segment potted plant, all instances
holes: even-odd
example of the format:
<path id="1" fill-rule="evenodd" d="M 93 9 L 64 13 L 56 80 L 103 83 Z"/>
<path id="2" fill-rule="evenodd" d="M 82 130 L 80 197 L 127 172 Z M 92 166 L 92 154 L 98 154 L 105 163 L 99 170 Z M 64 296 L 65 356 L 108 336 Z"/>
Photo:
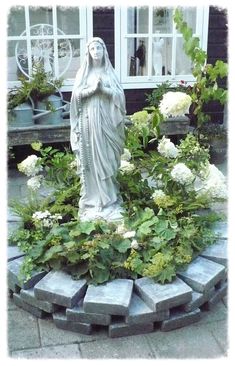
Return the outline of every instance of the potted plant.
<path id="1" fill-rule="evenodd" d="M 62 106 L 62 96 L 59 89 L 62 85 L 63 81 L 58 79 L 53 79 L 51 75 L 45 72 L 43 65 L 39 64 L 35 64 L 32 75 L 29 79 L 22 77 L 20 78 L 21 84 L 19 88 L 12 89 L 8 94 L 8 111 L 10 111 L 10 117 L 9 122 L 15 125 L 28 125 L 33 123 L 33 119 L 40 123 L 44 124 L 57 122 L 61 117 L 62 109 L 55 111 Z M 48 114 L 38 112 L 49 111 Z M 59 93 L 59 97 L 54 94 Z M 32 115 L 34 111 L 36 114 Z M 49 112 L 54 112 L 53 114 Z"/>
<path id="2" fill-rule="evenodd" d="M 210 157 L 211 162 L 219 164 L 224 162 L 226 158 L 227 154 L 227 129 L 222 125 L 215 123 L 208 123 L 204 125 L 198 130 L 198 136 L 201 142 L 209 147 Z"/>

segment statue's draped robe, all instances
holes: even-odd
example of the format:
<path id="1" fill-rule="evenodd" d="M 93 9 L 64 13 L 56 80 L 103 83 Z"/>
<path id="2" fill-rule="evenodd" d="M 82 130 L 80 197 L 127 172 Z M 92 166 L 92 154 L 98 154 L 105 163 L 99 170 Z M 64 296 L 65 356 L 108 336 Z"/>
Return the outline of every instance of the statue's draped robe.
<path id="1" fill-rule="evenodd" d="M 110 87 L 112 95 L 108 96 L 100 92 L 81 99 L 80 106 L 79 102 L 82 91 L 93 86 L 92 78 L 87 75 L 86 82 L 74 87 L 71 102 L 71 142 L 72 148 L 79 158 L 81 169 L 81 179 L 82 185 L 79 205 L 80 213 L 89 208 L 99 211 L 114 204 L 120 204 L 121 200 L 118 183 L 116 178 L 120 163 L 120 157 L 123 152 L 124 140 L 125 97 L 122 88 L 114 86 L 117 81 L 113 79 L 108 70 L 102 74 L 102 82 L 105 87 Z"/>

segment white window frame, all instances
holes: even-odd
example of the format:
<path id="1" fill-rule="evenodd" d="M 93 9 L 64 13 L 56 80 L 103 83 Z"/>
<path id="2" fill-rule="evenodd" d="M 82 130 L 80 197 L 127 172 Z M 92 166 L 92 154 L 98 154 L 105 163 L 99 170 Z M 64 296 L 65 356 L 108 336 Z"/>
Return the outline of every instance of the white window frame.
<path id="1" fill-rule="evenodd" d="M 80 40 L 80 55 L 82 61 L 85 55 L 86 44 L 89 38 L 91 38 L 93 34 L 93 15 L 91 6 L 86 7 L 82 6 L 79 7 L 79 13 L 80 35 L 68 35 L 70 34 L 61 35 L 57 34 L 57 12 L 56 10 L 57 6 L 53 4 L 52 8 L 52 12 L 53 26 L 54 32 L 53 36 L 44 36 L 43 38 L 49 38 L 53 38 L 55 43 L 55 52 L 54 56 L 55 64 L 55 78 L 58 78 L 58 55 L 57 44 L 59 39 L 76 39 Z M 13 41 L 26 40 L 27 44 L 28 51 L 28 55 L 32 54 L 31 53 L 31 39 L 38 39 L 43 37 L 37 36 L 31 36 L 30 33 L 29 8 L 28 4 L 27 6 L 24 6 L 25 12 L 26 36 L 8 36 L 7 39 L 9 41 Z M 63 85 L 60 90 L 66 92 L 71 91 L 74 83 L 74 79 L 63 79 Z M 20 81 L 8 81 L 8 89 L 16 87 L 20 85 Z M 31 57 L 29 57 L 29 69 L 31 69 Z"/>
<path id="2" fill-rule="evenodd" d="M 131 89 L 152 88 L 156 87 L 156 84 L 168 81 L 172 83 L 173 85 L 181 80 L 186 81 L 189 85 L 194 83 L 195 79 L 192 74 L 190 75 L 170 75 L 154 76 L 149 74 L 146 76 L 126 76 L 127 64 L 127 38 L 142 38 L 147 37 L 149 41 L 148 44 L 148 54 L 152 55 L 152 41 L 153 37 L 152 28 L 152 22 L 149 21 L 149 25 L 148 33 L 141 33 L 129 34 L 127 31 L 127 23 L 128 19 L 127 14 L 127 7 L 115 6 L 115 70 L 124 89 Z M 207 52 L 208 33 L 209 11 L 209 6 L 205 6 L 203 7 L 196 7 L 197 13 L 196 32 L 192 35 L 200 38 L 200 47 Z M 182 35 L 176 31 L 175 23 L 173 21 L 172 42 L 172 63 L 174 71 L 175 69 L 175 63 L 176 59 L 174 50 L 176 50 L 176 37 L 182 37 Z M 148 70 L 152 70 L 152 57 L 148 57 Z M 149 6 L 149 20 L 151 20 L 152 18 L 153 6 Z M 153 5 L 157 7 L 157 4 Z"/>

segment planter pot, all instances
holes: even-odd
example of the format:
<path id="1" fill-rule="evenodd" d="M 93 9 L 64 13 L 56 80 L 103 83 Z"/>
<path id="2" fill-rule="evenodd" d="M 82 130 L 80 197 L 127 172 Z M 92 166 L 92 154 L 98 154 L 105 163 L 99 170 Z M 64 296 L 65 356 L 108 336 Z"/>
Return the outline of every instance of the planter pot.
<path id="1" fill-rule="evenodd" d="M 45 112 L 48 111 L 48 102 L 52 107 L 54 109 L 56 109 L 62 107 L 62 102 L 61 97 L 59 97 L 55 95 L 52 95 L 37 103 L 37 115 L 42 114 L 45 110 Z M 36 114 L 35 123 L 44 125 L 59 124 L 62 120 L 62 109 L 60 109 L 56 111 L 55 112 L 51 111 L 47 114 L 41 116 L 37 118 Z M 38 109 L 39 110 L 41 111 L 39 113 Z"/>
<path id="2" fill-rule="evenodd" d="M 34 124 L 33 119 L 33 110 L 30 104 L 26 103 L 23 103 L 21 104 L 10 111 L 8 111 L 8 119 L 9 127 L 17 127 L 30 126 Z"/>
<path id="3" fill-rule="evenodd" d="M 210 155 L 211 159 L 210 159 L 212 163 L 217 164 L 223 163 L 226 159 L 227 155 L 227 146 L 226 141 L 217 139 L 219 140 L 214 140 L 210 145 Z"/>

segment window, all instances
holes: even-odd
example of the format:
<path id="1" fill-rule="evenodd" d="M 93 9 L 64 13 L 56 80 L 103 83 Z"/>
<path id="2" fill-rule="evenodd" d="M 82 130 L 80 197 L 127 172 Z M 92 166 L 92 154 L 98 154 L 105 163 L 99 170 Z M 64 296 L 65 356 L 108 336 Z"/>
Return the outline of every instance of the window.
<path id="1" fill-rule="evenodd" d="M 193 82 L 192 69 L 191 61 L 185 54 L 183 47 L 183 40 L 182 36 L 176 29 L 173 20 L 173 16 L 174 8 L 146 6 L 115 8 L 115 68 L 118 75 L 124 88 L 150 88 L 155 87 L 157 83 L 169 80 L 173 83 L 182 79 L 188 82 Z M 193 30 L 193 35 L 200 38 L 202 49 L 207 50 L 208 17 L 209 11 L 208 7 L 189 7 L 182 8 L 185 20 Z"/>
<path id="2" fill-rule="evenodd" d="M 21 6 L 11 7 L 8 17 L 8 81 L 9 87 L 13 87 L 18 84 L 19 76 L 23 74 L 27 76 L 31 75 L 34 63 L 39 62 L 43 64 L 45 70 L 52 73 L 55 78 L 63 77 L 64 81 L 63 91 L 71 91 L 75 76 L 85 53 L 85 46 L 88 39 L 92 34 L 92 12 L 90 8 L 80 7 L 73 7 L 53 6 L 49 7 Z"/>

